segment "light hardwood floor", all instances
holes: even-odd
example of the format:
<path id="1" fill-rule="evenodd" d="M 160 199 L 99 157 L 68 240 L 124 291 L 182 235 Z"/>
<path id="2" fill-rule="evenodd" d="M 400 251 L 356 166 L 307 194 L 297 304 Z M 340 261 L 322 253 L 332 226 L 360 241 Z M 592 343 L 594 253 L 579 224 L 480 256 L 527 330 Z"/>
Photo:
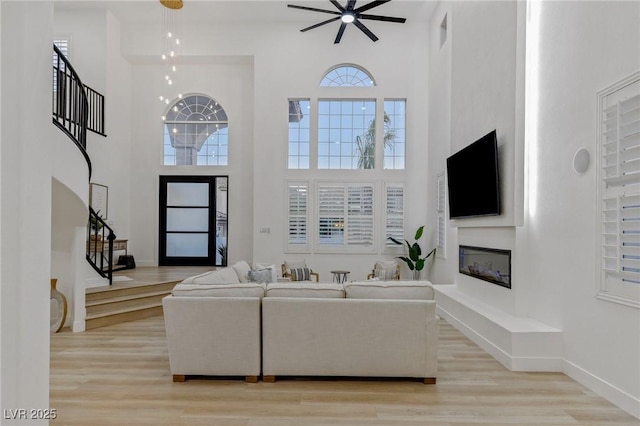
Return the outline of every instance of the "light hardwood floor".
<path id="1" fill-rule="evenodd" d="M 51 337 L 50 407 L 57 409 L 58 417 L 52 425 L 146 425 L 273 426 L 387 426 L 544 425 L 639 426 L 639 421 L 564 375 L 555 373 L 517 373 L 509 371 L 447 323 L 441 323 L 438 381 L 436 385 L 424 385 L 418 382 L 398 380 L 325 380 L 293 379 L 267 383 L 247 384 L 243 380 L 197 379 L 173 384 L 168 363 L 163 317 L 157 316 L 127 323 L 113 325 L 75 334 L 66 329 Z"/>

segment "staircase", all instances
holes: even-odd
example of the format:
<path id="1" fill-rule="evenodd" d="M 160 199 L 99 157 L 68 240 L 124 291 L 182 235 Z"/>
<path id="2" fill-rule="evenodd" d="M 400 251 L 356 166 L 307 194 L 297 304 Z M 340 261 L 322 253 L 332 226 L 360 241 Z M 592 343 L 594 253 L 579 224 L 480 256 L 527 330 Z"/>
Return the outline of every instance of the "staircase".
<path id="1" fill-rule="evenodd" d="M 162 298 L 170 294 L 173 287 L 181 280 L 158 283 L 119 287 L 115 284 L 107 288 L 103 287 L 86 289 L 86 330 L 110 325 L 163 314 Z"/>

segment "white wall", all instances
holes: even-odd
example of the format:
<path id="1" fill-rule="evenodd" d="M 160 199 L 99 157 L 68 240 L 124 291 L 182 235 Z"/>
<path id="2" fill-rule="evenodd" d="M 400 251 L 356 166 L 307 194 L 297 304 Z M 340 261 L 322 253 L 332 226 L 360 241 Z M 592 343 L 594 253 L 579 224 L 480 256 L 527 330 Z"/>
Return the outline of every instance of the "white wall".
<path id="1" fill-rule="evenodd" d="M 157 99 L 163 87 L 162 70 L 154 56 L 159 56 L 158 28 L 141 25 L 127 27 L 124 32 L 123 53 L 133 64 L 131 203 L 131 240 L 136 246 L 136 259 L 139 264 L 155 264 L 157 260 L 157 198 L 159 174 L 230 174 L 229 208 L 230 228 L 229 258 L 231 262 L 239 259 L 280 264 L 286 258 L 305 258 L 324 279 L 330 279 L 330 269 L 344 268 L 352 271 L 352 278 L 364 279 L 375 261 L 382 256 L 381 243 L 376 254 L 340 256 L 311 254 L 284 254 L 285 210 L 284 186 L 287 179 L 375 179 L 381 190 L 383 181 L 407 181 L 407 229 L 414 229 L 426 223 L 428 239 L 422 243 L 433 246 L 433 227 L 426 220 L 428 182 L 426 101 L 427 79 L 426 23 L 414 18 L 399 31 L 386 26 L 378 31 L 382 37 L 375 45 L 357 30 L 347 32 L 340 45 L 333 45 L 334 27 L 302 34 L 297 23 L 285 23 L 275 26 L 252 22 L 245 25 L 236 23 L 189 27 L 183 37 L 182 54 L 188 64 L 181 66 L 175 83 L 176 93 L 202 92 L 216 98 L 228 112 L 230 123 L 230 165 L 226 167 L 202 167 L 197 169 L 161 166 L 162 128 L 159 118 L 165 111 Z M 354 97 L 407 98 L 408 150 L 406 171 L 346 171 L 327 170 L 304 172 L 287 170 L 287 99 L 293 97 L 319 98 L 344 95 L 345 89 L 318 89 L 320 78 L 332 66 L 346 62 L 359 64 L 372 73 L 379 86 L 373 89 L 350 89 Z M 271 233 L 259 233 L 259 228 L 269 228 Z M 313 52 L 314 61 L 308 60 L 308 52 Z"/>
<path id="2" fill-rule="evenodd" d="M 2 128 L 0 133 L 2 210 L 0 228 L 1 295 L 0 340 L 2 409 L 31 408 L 49 408 L 49 281 L 52 273 L 65 276 L 61 285 L 65 292 L 74 294 L 71 269 L 75 260 L 69 247 L 77 244 L 64 232 L 54 231 L 52 225 L 74 231 L 74 225 L 86 219 L 88 187 L 88 167 L 78 148 L 51 123 L 51 67 L 54 11 L 52 2 L 17 2 L 5 1 L 0 4 L 2 22 L 0 28 L 2 57 L 0 87 L 2 91 Z M 3 419 L 3 424 L 27 424 L 22 420 Z M 29 419 L 29 424 L 43 424 L 48 422 Z"/>
<path id="3" fill-rule="evenodd" d="M 309 253 L 300 254 L 284 253 L 286 224 L 284 187 L 287 180 L 301 179 L 346 181 L 356 179 L 372 179 L 378 182 L 378 197 L 382 196 L 383 182 L 388 181 L 405 181 L 407 189 L 405 202 L 407 238 L 411 239 L 418 225 L 428 225 L 422 245 L 433 246 L 433 226 L 426 222 L 428 180 L 426 100 L 427 82 L 427 58 L 425 46 L 428 39 L 425 22 L 414 19 L 411 26 L 406 25 L 401 32 L 380 30 L 380 39 L 375 45 L 351 27 L 338 46 L 330 43 L 335 35 L 333 31 L 296 36 L 296 25 L 271 28 L 269 37 L 256 49 L 255 70 L 255 143 L 254 222 L 254 260 L 279 264 L 285 259 L 306 259 L 307 263 L 320 273 L 321 279 L 331 280 L 331 269 L 343 269 L 351 271 L 350 279 L 365 279 L 376 259 L 393 256 L 383 253 L 383 237 L 378 233 L 376 253 L 368 255 L 348 254 L 344 255 Z M 326 170 L 297 171 L 285 169 L 287 160 L 287 121 L 284 113 L 288 98 L 297 97 L 310 98 L 314 107 L 317 98 L 331 98 L 331 96 L 376 98 L 380 104 L 386 98 L 407 98 L 407 158 L 405 171 L 384 170 L 379 169 L 360 171 Z M 374 88 L 318 88 L 320 80 L 327 70 L 340 63 L 354 63 L 363 67 L 372 74 L 378 85 Z M 306 60 L 303 52 L 313 52 L 314 60 Z M 271 234 L 257 233 L 260 228 L 270 228 Z M 408 276 L 409 272 L 403 266 L 403 275 Z M 376 213 L 382 217 L 382 208 Z"/>
<path id="4" fill-rule="evenodd" d="M 252 258 L 252 196 L 253 162 L 252 147 L 253 117 L 253 72 L 250 61 L 237 61 L 233 63 L 212 60 L 194 65 L 181 65 L 174 86 L 177 94 L 202 93 L 213 97 L 226 111 L 229 121 L 229 166 L 213 167 L 162 166 L 163 126 L 161 118 L 166 112 L 166 105 L 158 101 L 159 94 L 165 92 L 163 76 L 165 68 L 151 64 L 133 64 L 133 95 L 132 99 L 133 127 L 131 150 L 131 231 L 130 238 L 134 245 L 137 264 L 156 265 L 158 257 L 158 196 L 160 175 L 229 175 L 229 235 L 228 254 L 230 261 Z"/>
<path id="5" fill-rule="evenodd" d="M 439 174 L 444 173 L 446 180 L 445 160 L 451 153 L 451 77 L 452 35 L 455 23 L 453 19 L 452 2 L 439 2 L 429 22 L 429 39 L 428 52 L 429 56 L 428 81 L 428 95 L 429 148 L 428 155 L 430 172 L 428 181 L 430 198 L 431 202 L 428 211 L 428 223 L 435 228 L 437 224 L 436 210 L 437 178 Z M 435 283 L 454 283 L 457 272 L 458 247 L 457 240 L 457 228 L 449 226 L 446 232 L 445 243 L 446 250 L 438 252 L 433 262 L 430 274 L 430 280 Z M 441 26 L 446 17 L 446 34 L 442 34 Z M 445 213 L 448 219 L 448 206 Z"/>
<path id="6" fill-rule="evenodd" d="M 598 227 L 596 223 L 596 174 L 594 165 L 582 176 L 572 171 L 572 156 L 581 145 L 596 155 L 596 92 L 640 68 L 640 4 L 636 2 L 602 2 L 532 2 L 540 13 L 539 18 L 527 21 L 527 68 L 523 68 L 523 5 L 510 2 L 453 2 L 453 6 L 441 5 L 431 21 L 439 23 L 445 10 L 451 11 L 449 23 L 453 39 L 450 79 L 452 88 L 450 101 L 445 91 L 430 86 L 430 103 L 445 105 L 451 101 L 451 153 L 493 128 L 498 128 L 507 209 L 502 217 L 465 222 L 465 228 L 449 229 L 449 244 L 457 234 L 457 243 L 512 249 L 513 289 L 507 290 L 457 273 L 457 255 L 438 262 L 434 275 L 445 283 L 451 278 L 466 296 L 504 312 L 530 318 L 562 330 L 564 350 L 562 364 L 566 373 L 640 418 L 640 313 L 637 309 L 596 299 L 599 272 L 595 270 Z M 430 54 L 430 72 L 447 75 L 448 57 L 433 50 Z M 527 112 L 528 133 L 524 142 L 523 82 L 527 74 L 528 100 L 535 100 Z M 431 159 L 437 164 L 447 156 L 439 146 L 432 144 L 429 151 Z M 440 118 L 431 110 L 430 119 Z M 538 26 L 539 44 L 535 41 Z M 481 64 L 485 56 L 491 59 Z M 492 335 L 482 335 L 490 341 Z"/>
<path id="7" fill-rule="evenodd" d="M 595 162 L 596 148 L 596 92 L 640 69 L 640 2 L 603 2 L 543 2 L 540 11 L 540 24 L 537 139 L 530 141 L 530 195 L 527 225 L 518 232 L 518 239 L 525 241 L 525 252 L 518 254 L 529 260 L 530 267 L 519 283 L 527 290 L 528 312 L 533 317 L 545 319 L 563 330 L 567 368 L 568 373 L 621 405 L 639 418 L 640 411 L 640 310 L 596 299 L 599 274 L 595 269 L 599 227 L 596 223 L 596 163 L 592 164 L 585 175 L 577 175 L 572 168 L 572 158 L 578 148 L 585 145 Z"/>
<path id="8" fill-rule="evenodd" d="M 2 271 L 0 288 L 2 306 L 0 322 L 0 333 L 2 409 L 22 407 L 49 408 L 49 378 L 49 286 L 51 235 L 51 181 L 50 164 L 52 148 L 48 139 L 53 127 L 50 116 L 52 35 L 51 31 L 52 5 L 48 2 L 31 3 L 1 2 L 2 59 L 2 132 L 0 136 L 2 166 L 0 183 L 2 196 L 1 253 Z M 34 420 L 33 424 L 45 424 Z"/>

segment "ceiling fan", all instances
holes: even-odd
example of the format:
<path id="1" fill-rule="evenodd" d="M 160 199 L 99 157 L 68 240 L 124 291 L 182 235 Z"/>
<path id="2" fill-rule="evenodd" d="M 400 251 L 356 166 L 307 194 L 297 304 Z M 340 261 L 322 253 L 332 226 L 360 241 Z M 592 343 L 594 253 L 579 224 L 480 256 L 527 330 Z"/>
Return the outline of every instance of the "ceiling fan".
<path id="1" fill-rule="evenodd" d="M 365 14 L 364 12 L 373 8 L 389 2 L 390 0 L 383 0 L 373 1 L 357 8 L 355 6 L 357 0 L 348 0 L 345 6 L 343 6 L 335 0 L 330 0 L 337 10 L 328 10 L 303 6 L 288 4 L 288 7 L 292 8 L 332 14 L 336 16 L 314 25 L 304 28 L 299 31 L 304 32 L 341 19 L 341 24 L 334 42 L 334 44 L 339 43 L 348 24 L 352 23 L 373 41 L 377 41 L 378 37 L 369 30 L 360 20 L 373 20 L 400 23 L 406 23 L 405 18 Z"/>

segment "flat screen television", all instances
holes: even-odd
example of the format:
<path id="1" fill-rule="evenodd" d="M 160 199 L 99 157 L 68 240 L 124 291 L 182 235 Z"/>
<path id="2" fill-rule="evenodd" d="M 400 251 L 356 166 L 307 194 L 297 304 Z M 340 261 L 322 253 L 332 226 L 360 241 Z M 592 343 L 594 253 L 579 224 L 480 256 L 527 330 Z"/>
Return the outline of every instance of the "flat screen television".
<path id="1" fill-rule="evenodd" d="M 454 219 L 497 215 L 501 213 L 498 153 L 496 129 L 447 158 L 447 169 L 449 204 L 449 218 Z"/>

